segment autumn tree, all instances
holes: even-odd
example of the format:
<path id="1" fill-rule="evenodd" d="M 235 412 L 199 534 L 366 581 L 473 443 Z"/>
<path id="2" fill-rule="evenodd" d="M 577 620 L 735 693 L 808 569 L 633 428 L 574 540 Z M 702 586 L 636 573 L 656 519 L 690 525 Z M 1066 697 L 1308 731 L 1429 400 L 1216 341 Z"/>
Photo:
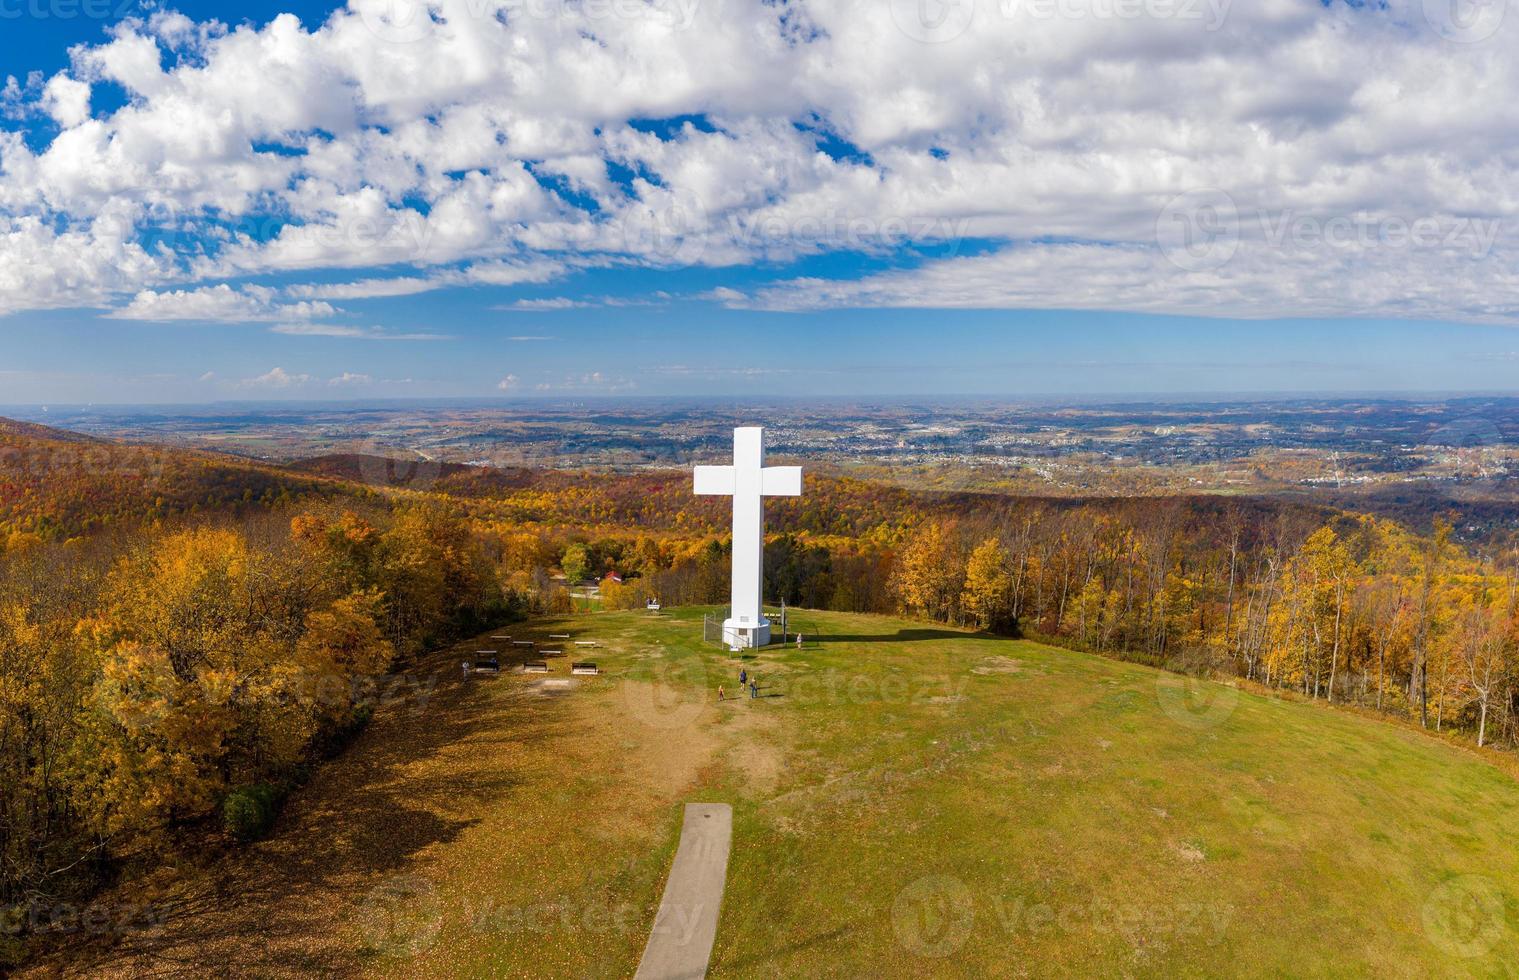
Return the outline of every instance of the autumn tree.
<path id="1" fill-rule="evenodd" d="M 382 633 L 383 599 L 375 590 L 349 594 L 306 616 L 304 631 L 295 648 L 294 664 L 311 682 L 306 696 L 317 723 L 330 729 L 344 726 L 350 719 L 355 706 L 355 679 L 372 677 L 386 672 L 394 658 L 394 649 Z"/>
<path id="2" fill-rule="evenodd" d="M 591 570 L 590 556 L 584 543 L 575 542 L 568 546 L 564 551 L 560 562 L 560 566 L 567 580 L 573 583 L 581 582 L 588 576 Z"/>
<path id="3" fill-rule="evenodd" d="M 965 567 L 957 543 L 946 526 L 939 522 L 927 522 L 913 534 L 897 556 L 893 581 L 894 590 L 903 607 L 910 612 L 940 621 L 950 621 L 958 613 L 958 602 L 965 577 Z"/>
<path id="4" fill-rule="evenodd" d="M 966 567 L 964 588 L 961 597 L 963 608 L 982 628 L 1003 631 L 1016 624 L 1012 617 L 1012 601 L 1013 579 L 1009 554 L 997 537 L 987 537 L 971 553 Z"/>

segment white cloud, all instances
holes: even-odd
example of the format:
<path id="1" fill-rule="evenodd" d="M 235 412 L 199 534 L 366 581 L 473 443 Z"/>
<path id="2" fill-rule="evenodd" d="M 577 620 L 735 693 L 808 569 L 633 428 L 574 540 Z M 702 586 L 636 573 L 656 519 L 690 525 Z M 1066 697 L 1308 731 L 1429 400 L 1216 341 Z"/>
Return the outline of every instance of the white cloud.
<path id="1" fill-rule="evenodd" d="M 329 323 L 284 323 L 270 328 L 271 332 L 284 335 L 383 341 L 438 341 L 451 339 L 450 335 L 422 332 L 393 332 L 380 327 L 360 327 Z"/>
<path id="2" fill-rule="evenodd" d="M 838 372 L 826 369 L 762 367 L 752 366 L 731 368 L 727 367 L 705 367 L 680 364 L 654 366 L 651 370 L 655 373 L 680 377 L 688 377 L 742 379 L 760 379 L 780 375 L 809 374 L 833 374 Z"/>
<path id="3" fill-rule="evenodd" d="M 327 385 L 332 386 L 370 385 L 373 381 L 371 375 L 350 372 L 346 372 L 328 380 Z"/>
<path id="4" fill-rule="evenodd" d="M 455 270 L 439 270 L 424 276 L 373 278 L 345 283 L 325 284 L 301 284 L 290 287 L 285 291 L 292 297 L 311 299 L 356 300 L 414 295 L 452 287 L 487 285 L 502 286 L 543 283 L 563 275 L 568 267 L 558 260 L 533 260 L 517 262 L 492 262 L 480 263 Z"/>
<path id="5" fill-rule="evenodd" d="M 255 322 L 285 319 L 313 319 L 336 315 L 338 311 L 325 301 L 282 303 L 277 300 L 275 291 L 266 287 L 246 286 L 239 289 L 226 284 L 195 289 L 161 291 L 141 290 L 127 305 L 106 314 L 109 318 L 148 321 Z"/>
<path id="6" fill-rule="evenodd" d="M 743 305 L 746 299 L 745 294 L 737 290 L 727 287 L 716 287 L 700 297 L 730 305 Z"/>
<path id="7" fill-rule="evenodd" d="M 493 306 L 492 310 L 502 312 L 553 312 L 565 310 L 604 307 L 621 307 L 650 306 L 668 302 L 671 298 L 670 294 L 662 291 L 655 291 L 646 295 L 634 297 L 618 296 L 590 296 L 582 298 L 558 297 L 516 300 L 510 303 Z"/>
<path id="8" fill-rule="evenodd" d="M 502 379 L 496 386 L 498 389 L 503 391 L 514 390 L 520 386 L 520 379 L 515 375 L 509 374 Z"/>
<path id="9" fill-rule="evenodd" d="M 914 269 L 883 273 L 856 280 L 797 279 L 728 299 L 729 306 L 786 311 L 876 307 L 939 309 L 1067 308 L 1261 319 L 1280 317 L 1360 317 L 1395 315 L 1416 319 L 1514 323 L 1516 309 L 1510 293 L 1518 284 L 1507 262 L 1498 256 L 1475 257 L 1460 248 L 1410 255 L 1406 249 L 1374 245 L 1327 247 L 1250 240 L 1194 268 L 1181 268 L 1158 247 L 1074 244 L 1013 246 L 989 255 L 933 261 Z"/>
<path id="10" fill-rule="evenodd" d="M 414 277 L 401 277 L 388 279 L 371 279 L 353 282 L 336 284 L 302 285 L 291 287 L 287 292 L 293 296 L 316 299 L 351 300 L 405 296 L 427 292 L 440 287 L 437 280 Z"/>
<path id="11" fill-rule="evenodd" d="M 535 389 L 542 392 L 556 391 L 594 393 L 612 393 L 629 391 L 637 388 L 636 382 L 626 378 L 607 375 L 599 371 L 567 375 L 560 379 L 541 382 L 535 385 Z"/>
<path id="12" fill-rule="evenodd" d="M 562 297 L 555 298 L 518 300 L 512 303 L 494 307 L 497 311 L 547 312 L 592 307 L 593 303 Z"/>
<path id="13" fill-rule="evenodd" d="M 277 366 L 265 374 L 260 376 L 243 380 L 237 383 L 239 387 L 250 388 L 261 388 L 284 389 L 308 384 L 314 379 L 308 374 L 292 374 Z"/>
<path id="14" fill-rule="evenodd" d="M 90 118 L 91 88 L 89 84 L 74 79 L 63 73 L 59 73 L 49 80 L 42 92 L 41 106 L 60 126 L 66 128 L 78 126 Z"/>
<path id="15" fill-rule="evenodd" d="M 0 312 L 132 300 L 118 316 L 157 319 L 320 319 L 292 304 L 394 297 L 436 288 L 541 283 L 590 265 L 653 267 L 766 263 L 843 250 L 900 258 L 903 245 L 932 250 L 925 266 L 854 281 L 786 284 L 716 301 L 793 309 L 842 304 L 984 305 L 1185 311 L 1209 315 L 1364 315 L 1519 321 L 1519 16 L 1488 3 L 1463 20 L 1424 0 L 1324 4 L 1318 0 L 1120 4 L 1095 0 L 1030 0 L 953 5 L 945 25 L 917 22 L 913 4 L 842 1 L 525 5 L 504 0 L 437 0 L 427 6 L 353 0 L 310 31 L 291 15 L 235 28 L 164 12 L 120 23 L 106 43 L 75 47 L 68 73 L 5 86 L 5 115 L 47 113 L 62 129 L 42 146 L 0 130 Z M 1157 264 L 1178 195 L 1221 193 L 1246 223 L 1497 220 L 1496 236 L 1480 256 L 1433 246 L 1383 248 L 1296 241 L 1285 247 L 1246 231 L 1232 263 L 1203 270 Z M 241 296 L 198 296 L 220 278 L 340 270 L 354 282 L 300 286 L 262 306 Z M 125 106 L 90 117 L 90 85 L 109 80 L 131 93 Z M 653 133 L 629 120 L 684 116 L 709 119 Z M 167 224 L 176 233 L 145 248 L 141 233 Z"/>

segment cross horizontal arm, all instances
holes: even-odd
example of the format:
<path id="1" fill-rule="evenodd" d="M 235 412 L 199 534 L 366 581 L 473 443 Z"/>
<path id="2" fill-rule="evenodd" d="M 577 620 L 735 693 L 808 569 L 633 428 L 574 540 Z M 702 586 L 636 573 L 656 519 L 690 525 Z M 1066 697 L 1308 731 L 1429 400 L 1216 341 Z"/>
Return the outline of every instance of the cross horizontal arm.
<path id="1" fill-rule="evenodd" d="M 735 470 L 733 466 L 696 466 L 694 470 L 694 494 L 699 495 L 733 495 L 736 489 Z"/>
<path id="2" fill-rule="evenodd" d="M 763 496 L 800 496 L 802 492 L 802 467 L 767 467 L 761 470 L 761 492 Z"/>

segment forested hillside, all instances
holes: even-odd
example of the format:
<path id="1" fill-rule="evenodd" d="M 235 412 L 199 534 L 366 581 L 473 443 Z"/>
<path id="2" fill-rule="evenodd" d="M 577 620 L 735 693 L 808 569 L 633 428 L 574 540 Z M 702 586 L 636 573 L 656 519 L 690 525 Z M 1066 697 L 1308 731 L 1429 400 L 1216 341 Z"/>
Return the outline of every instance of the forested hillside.
<path id="1" fill-rule="evenodd" d="M 210 512 L 223 513 L 363 492 L 357 489 L 226 456 L 147 445 L 129 445 L 90 438 L 36 425 L 0 419 L 0 549 L 30 539 L 46 541 L 65 539 L 107 527 Z"/>
<path id="2" fill-rule="evenodd" d="M 598 579 L 604 607 L 724 603 L 728 588 L 727 502 L 692 496 L 686 471 L 623 475 L 431 466 L 354 457 L 309 461 L 292 471 L 210 455 L 120 445 L 7 426 L 0 484 L 0 783 L 0 902 L 23 937 L 29 908 L 83 894 L 127 866 L 178 847 L 256 836 L 276 812 L 280 795 L 363 725 L 381 678 L 433 644 L 525 613 L 570 613 L 572 585 Z M 768 505 L 767 600 L 847 612 L 900 612 L 925 619 L 1041 636 L 1076 647 L 1378 711 L 1428 729 L 1512 749 L 1519 717 L 1519 547 L 1512 542 L 1475 553 L 1453 542 L 1448 522 L 1422 536 L 1384 519 L 1269 499 L 1197 497 L 1072 500 L 916 492 L 864 480 L 808 476 L 804 497 Z"/>

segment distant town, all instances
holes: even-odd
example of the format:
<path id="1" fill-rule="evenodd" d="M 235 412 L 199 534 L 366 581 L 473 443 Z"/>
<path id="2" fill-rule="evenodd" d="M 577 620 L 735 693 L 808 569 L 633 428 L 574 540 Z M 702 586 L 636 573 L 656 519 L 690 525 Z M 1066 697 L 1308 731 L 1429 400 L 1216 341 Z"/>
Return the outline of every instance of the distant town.
<path id="1" fill-rule="evenodd" d="M 996 491 L 1056 496 L 1171 494 L 1177 492 L 1298 495 L 1422 523 L 1435 513 L 1454 509 L 1468 538 L 1519 523 L 1512 491 L 1519 468 L 1519 398 L 1334 398 L 1078 403 L 960 399 L 770 401 L 763 406 L 771 455 L 806 460 L 829 471 L 931 489 Z M 5 410 L 15 417 L 92 435 L 208 449 L 278 463 L 343 452 L 483 466 L 626 471 L 679 467 L 724 453 L 732 426 L 752 420 L 758 408 L 717 400 L 625 399 L 479 403 L 392 403 L 366 407 L 340 403 L 131 407 L 33 407 Z"/>

